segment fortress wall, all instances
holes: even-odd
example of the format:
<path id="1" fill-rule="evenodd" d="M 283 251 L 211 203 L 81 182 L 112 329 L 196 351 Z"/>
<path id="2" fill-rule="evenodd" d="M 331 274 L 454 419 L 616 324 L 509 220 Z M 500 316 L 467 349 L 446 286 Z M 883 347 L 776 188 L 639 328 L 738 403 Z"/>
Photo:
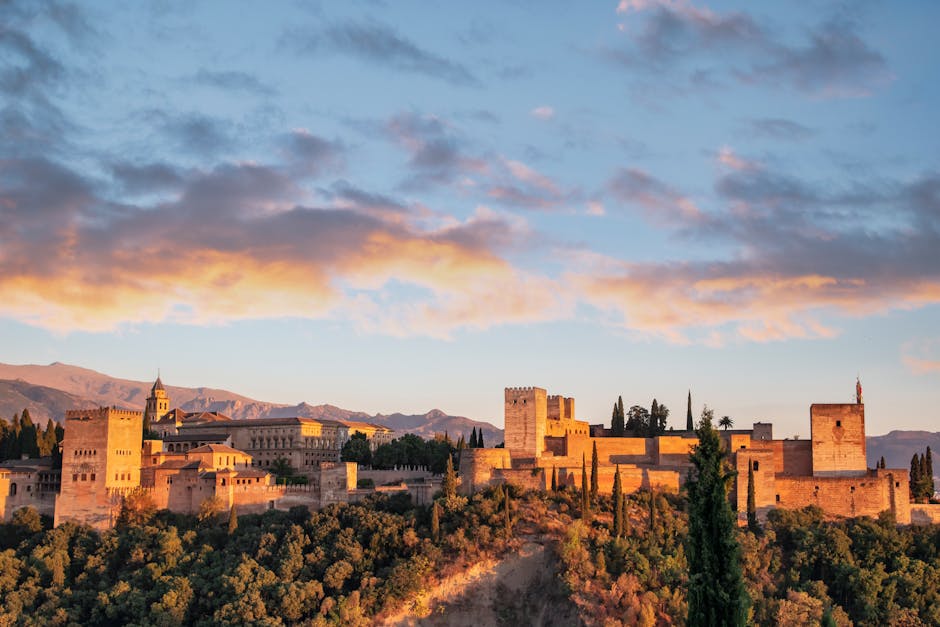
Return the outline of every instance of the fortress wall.
<path id="1" fill-rule="evenodd" d="M 762 521 L 766 519 L 767 513 L 776 506 L 776 495 L 777 491 L 774 454 L 773 450 L 757 450 L 751 449 L 736 451 L 734 462 L 737 473 L 730 498 L 735 505 L 739 520 L 746 520 L 747 507 L 748 475 L 749 466 L 754 468 L 755 506 L 758 519 Z"/>
<path id="2" fill-rule="evenodd" d="M 613 438 L 593 438 L 586 435 L 572 434 L 567 437 L 567 458 L 573 460 L 580 466 L 582 453 L 589 466 L 592 458 L 593 444 L 597 443 L 599 465 L 628 464 L 651 464 L 655 462 L 655 444 L 653 439 L 621 437 Z"/>
<path id="3" fill-rule="evenodd" d="M 567 452 L 566 439 L 563 437 L 545 437 L 545 449 L 542 456 L 543 460 L 547 456 L 562 457 L 566 456 Z"/>
<path id="4" fill-rule="evenodd" d="M 910 523 L 918 525 L 923 525 L 940 524 L 940 504 L 910 504 Z"/>
<path id="5" fill-rule="evenodd" d="M 812 476 L 812 442 L 807 440 L 776 440 L 771 442 L 774 453 L 775 472 L 779 475 L 792 476 Z"/>
<path id="6" fill-rule="evenodd" d="M 565 411 L 568 418 L 572 420 L 576 420 L 575 407 L 575 399 L 572 397 L 566 397 L 564 400 L 565 407 Z"/>
<path id="7" fill-rule="evenodd" d="M 590 427 L 588 423 L 569 419 L 558 420 L 548 419 L 546 422 L 546 431 L 545 433 L 547 437 L 564 437 L 569 434 L 580 435 L 589 435 Z"/>
<path id="8" fill-rule="evenodd" d="M 867 471 L 864 417 L 864 404 L 814 404 L 810 407 L 812 442 L 812 474 L 817 477 L 826 476 L 847 476 L 858 475 Z"/>
<path id="9" fill-rule="evenodd" d="M 625 494 L 653 488 L 663 491 L 677 492 L 681 483 L 680 479 L 681 473 L 675 469 L 629 466 L 620 466 L 622 490 Z M 579 490 L 581 485 L 581 469 L 580 464 L 576 467 L 558 468 L 558 485 L 566 485 Z M 598 491 L 602 494 L 612 494 L 616 466 L 600 466 L 598 470 Z M 587 466 L 588 484 L 590 484 L 590 465 Z M 546 475 L 550 483 L 550 469 Z"/>
<path id="10" fill-rule="evenodd" d="M 24 507 L 33 507 L 41 515 L 54 516 L 55 508 L 56 493 L 39 491 L 39 483 L 36 472 L 27 473 L 19 472 L 0 472 L 0 521 L 10 522 L 14 511 Z M 12 484 L 16 484 L 16 494 L 12 494 Z"/>
<path id="11" fill-rule="evenodd" d="M 504 409 L 505 423 L 504 428 L 505 446 L 515 458 L 538 457 L 543 451 L 547 417 L 547 394 L 545 389 L 534 387 L 525 388 L 506 388 L 504 392 Z"/>
<path id="12" fill-rule="evenodd" d="M 796 509 L 810 505 L 816 505 L 823 509 L 827 515 L 848 517 L 865 516 L 876 517 L 883 511 L 892 509 L 891 489 L 892 485 L 889 477 L 878 477 L 873 475 L 850 477 L 776 477 L 776 507 Z"/>
<path id="13" fill-rule="evenodd" d="M 358 480 L 368 479 L 372 479 L 376 487 L 394 483 L 399 483 L 408 480 L 427 478 L 432 477 L 432 472 L 425 470 L 410 470 L 406 469 L 396 470 L 380 470 L 368 469 L 370 470 L 358 469 Z"/>
<path id="14" fill-rule="evenodd" d="M 565 420 L 569 418 L 566 412 L 566 409 L 563 396 L 558 395 L 547 396 L 547 413 L 546 415 L 548 420 Z"/>
<path id="15" fill-rule="evenodd" d="M 459 471 L 461 482 L 459 488 L 460 493 L 468 495 L 491 484 L 496 469 L 507 469 L 511 468 L 510 450 L 505 449 L 464 449 L 461 454 Z"/>
<path id="16" fill-rule="evenodd" d="M 546 473 L 544 468 L 520 469 L 513 469 L 506 468 L 502 469 L 495 469 L 493 473 L 493 479 L 514 485 L 524 489 L 544 491 L 550 487 L 551 476 L 550 472 Z"/>

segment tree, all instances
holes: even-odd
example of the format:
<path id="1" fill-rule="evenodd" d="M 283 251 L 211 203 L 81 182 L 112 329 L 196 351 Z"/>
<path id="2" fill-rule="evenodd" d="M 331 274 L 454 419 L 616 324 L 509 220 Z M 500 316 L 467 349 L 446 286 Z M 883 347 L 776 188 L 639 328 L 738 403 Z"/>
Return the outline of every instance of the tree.
<path id="1" fill-rule="evenodd" d="M 650 538 L 655 541 L 656 537 L 656 496 L 654 488 L 651 487 L 649 498 L 649 528 Z"/>
<path id="2" fill-rule="evenodd" d="M 553 464 L 551 479 L 551 491 L 556 492 L 558 488 L 557 479 L 557 469 Z"/>
<path id="3" fill-rule="evenodd" d="M 505 494 L 504 505 L 504 526 L 507 539 L 512 536 L 512 523 L 510 505 L 510 492 L 507 490 Z"/>
<path id="4" fill-rule="evenodd" d="M 598 493 L 598 478 L 599 472 L 598 465 L 597 444 L 595 440 L 593 443 L 592 456 L 592 461 L 590 481 L 590 493 L 592 502 L 596 501 Z"/>
<path id="5" fill-rule="evenodd" d="M 932 498 L 935 492 L 934 476 L 932 462 L 932 453 L 931 448 L 927 445 L 926 452 L 926 465 L 925 469 L 928 498 Z"/>
<path id="6" fill-rule="evenodd" d="M 645 436 L 649 432 L 650 416 L 649 410 L 641 406 L 635 405 L 630 408 L 627 414 L 626 430 L 631 431 L 639 435 Z"/>
<path id="7" fill-rule="evenodd" d="M 659 434 L 664 433 L 666 429 L 666 425 L 669 413 L 669 409 L 663 404 L 659 404 L 654 397 L 650 413 L 650 437 L 654 437 Z"/>
<path id="8" fill-rule="evenodd" d="M 751 531 L 756 531 L 758 526 L 756 512 L 756 502 L 753 467 L 753 463 L 749 460 L 748 465 L 747 507 L 747 522 L 748 526 Z"/>
<path id="9" fill-rule="evenodd" d="M 722 427 L 726 431 L 733 426 L 733 419 L 729 416 L 726 415 L 721 418 L 718 423 L 718 426 Z"/>
<path id="10" fill-rule="evenodd" d="M 477 448 L 485 448 L 485 446 L 483 436 L 482 428 L 478 431 L 477 440 Z"/>
<path id="11" fill-rule="evenodd" d="M 691 394 L 690 389 L 688 393 L 687 412 L 687 416 L 686 431 L 692 431 L 694 430 L 692 410 Z"/>
<path id="12" fill-rule="evenodd" d="M 690 456 L 692 467 L 687 483 L 689 506 L 688 556 L 689 566 L 688 603 L 688 622 L 689 626 L 745 625 L 749 601 L 744 588 L 740 562 L 740 549 L 735 537 L 735 520 L 728 498 L 729 485 L 735 475 L 727 463 L 728 453 L 723 447 L 717 431 L 712 426 L 713 412 L 705 407 L 697 431 L 698 442 Z"/>
<path id="13" fill-rule="evenodd" d="M 271 472 L 277 476 L 277 483 L 287 483 L 289 479 L 295 475 L 295 469 L 290 464 L 289 460 L 283 457 L 279 457 L 271 463 Z"/>
<path id="14" fill-rule="evenodd" d="M 588 492 L 587 473 L 585 456 L 582 452 L 582 465 L 581 488 L 581 509 L 582 519 L 587 520 L 590 516 L 590 509 Z"/>
<path id="15" fill-rule="evenodd" d="M 434 541 L 436 542 L 440 540 L 440 506 L 436 500 L 432 504 L 431 523 L 431 534 Z"/>
<path id="16" fill-rule="evenodd" d="M 473 427 L 471 435 L 469 441 L 469 448 L 473 449 L 477 447 L 477 432 L 475 427 Z"/>
<path id="17" fill-rule="evenodd" d="M 228 526 L 228 535 L 233 535 L 238 527 L 238 518 L 235 504 L 233 503 L 230 509 L 229 521 Z"/>
<path id="18" fill-rule="evenodd" d="M 360 465 L 370 466 L 372 463 L 372 453 L 370 444 L 365 434 L 357 431 L 344 444 L 341 450 L 341 460 L 345 462 L 354 462 Z"/>
<path id="19" fill-rule="evenodd" d="M 886 469 L 886 463 L 884 457 L 885 456 L 881 456 L 879 461 L 876 465 L 876 468 Z"/>
<path id="20" fill-rule="evenodd" d="M 612 493 L 613 509 L 613 535 L 618 538 L 623 534 L 623 496 L 619 465 L 616 466 Z"/>
<path id="21" fill-rule="evenodd" d="M 921 476 L 919 460 L 917 453 L 914 453 L 911 461 L 909 483 L 910 498 L 916 501 L 920 496 L 920 491 L 919 487 L 921 482 Z"/>
<path id="22" fill-rule="evenodd" d="M 441 488 L 445 498 L 450 499 L 456 496 L 456 489 L 457 485 L 455 472 L 453 467 L 453 463 L 450 457 L 447 457 L 446 467 L 442 481 Z"/>
<path id="23" fill-rule="evenodd" d="M 617 402 L 614 403 L 612 414 L 611 429 L 611 434 L 615 437 L 621 437 L 624 435 L 625 423 L 625 417 L 622 396 L 619 396 Z"/>

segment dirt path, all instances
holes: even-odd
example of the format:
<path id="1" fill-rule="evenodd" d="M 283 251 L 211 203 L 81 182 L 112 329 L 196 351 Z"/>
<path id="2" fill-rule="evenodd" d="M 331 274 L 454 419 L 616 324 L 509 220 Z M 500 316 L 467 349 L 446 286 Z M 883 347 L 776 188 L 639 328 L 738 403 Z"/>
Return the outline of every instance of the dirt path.
<path id="1" fill-rule="evenodd" d="M 463 572 L 448 578 L 423 595 L 414 606 L 423 617 L 412 611 L 404 611 L 383 621 L 383 625 L 437 627 L 481 627 L 486 625 L 543 626 L 579 625 L 576 610 L 558 588 L 555 576 L 555 559 L 545 539 L 530 535 L 518 551 L 498 561 L 491 560 L 475 565 Z"/>

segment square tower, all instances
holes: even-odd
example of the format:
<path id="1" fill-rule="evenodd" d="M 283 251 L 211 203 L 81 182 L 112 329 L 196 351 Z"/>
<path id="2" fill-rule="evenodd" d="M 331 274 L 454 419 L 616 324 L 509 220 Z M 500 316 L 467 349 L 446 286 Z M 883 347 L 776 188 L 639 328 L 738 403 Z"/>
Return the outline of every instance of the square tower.
<path id="1" fill-rule="evenodd" d="M 123 494 L 140 485 L 143 412 L 104 407 L 92 410 L 71 410 L 66 412 L 63 443 L 61 490 L 56 500 L 55 525 L 69 520 L 90 525 L 98 529 L 110 529 L 119 512 Z"/>
<path id="2" fill-rule="evenodd" d="M 814 476 L 857 476 L 867 473 L 866 447 L 864 419 L 864 403 L 852 404 L 812 404 L 811 409 L 812 471 Z"/>
<path id="3" fill-rule="evenodd" d="M 504 397 L 505 439 L 505 447 L 513 458 L 538 458 L 544 449 L 544 440 L 546 433 L 547 407 L 547 393 L 545 389 L 534 387 L 523 387 L 519 388 L 506 388 Z"/>

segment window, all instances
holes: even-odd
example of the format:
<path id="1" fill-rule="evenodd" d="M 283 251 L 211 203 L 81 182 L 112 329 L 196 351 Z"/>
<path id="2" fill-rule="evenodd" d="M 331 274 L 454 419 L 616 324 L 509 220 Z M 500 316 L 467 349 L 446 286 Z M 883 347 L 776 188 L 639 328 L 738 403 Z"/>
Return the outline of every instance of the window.
<path id="1" fill-rule="evenodd" d="M 837 420 L 836 423 L 836 427 L 841 427 L 841 420 Z"/>
<path id="2" fill-rule="evenodd" d="M 15 483 L 11 483 L 10 486 L 10 496 L 16 496 L 17 492 L 17 484 Z"/>
<path id="3" fill-rule="evenodd" d="M 96 475 L 95 473 L 91 473 L 90 475 L 90 479 L 91 481 L 95 481 L 96 479 Z"/>
<path id="4" fill-rule="evenodd" d="M 78 480 L 78 475 L 77 473 L 72 475 L 72 480 L 73 482 Z"/>
<path id="5" fill-rule="evenodd" d="M 87 479 L 87 474 L 85 473 L 81 473 L 81 481 L 86 481 Z"/>
<path id="6" fill-rule="evenodd" d="M 900 486 L 899 482 L 895 482 L 895 486 L 896 488 L 899 487 L 900 487 Z"/>
<path id="7" fill-rule="evenodd" d="M 778 494 L 776 494 L 775 497 L 776 502 L 780 503 L 780 495 Z"/>
<path id="8" fill-rule="evenodd" d="M 753 462 L 753 470 L 755 471 L 759 470 L 759 461 L 755 460 Z"/>

